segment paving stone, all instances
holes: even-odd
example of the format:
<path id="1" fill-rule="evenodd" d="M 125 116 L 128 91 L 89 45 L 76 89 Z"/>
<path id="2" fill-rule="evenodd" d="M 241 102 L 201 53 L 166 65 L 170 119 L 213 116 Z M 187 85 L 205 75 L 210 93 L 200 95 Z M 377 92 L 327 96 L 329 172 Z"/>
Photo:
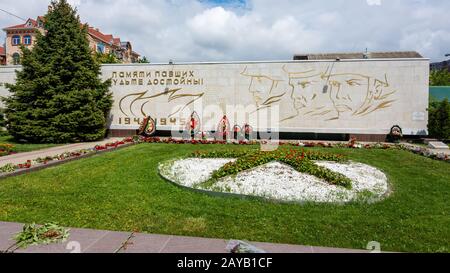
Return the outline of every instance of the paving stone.
<path id="1" fill-rule="evenodd" d="M 70 229 L 70 236 L 67 241 L 63 243 L 39 246 L 33 246 L 26 249 L 18 249 L 13 252 L 20 253 L 70 253 L 76 250 L 83 253 L 113 253 L 117 251 L 120 253 L 227 253 L 226 248 L 228 244 L 228 240 L 165 235 L 141 234 L 133 234 L 134 236 L 130 238 L 131 233 L 127 232 L 115 232 L 98 230 L 80 229 Z M 306 246 L 283 244 L 274 244 L 268 243 L 256 242 L 251 244 L 269 253 L 370 253 L 366 250 L 338 249 L 330 248 Z M 22 230 L 23 224 L 3 222 L 0 222 L 0 251 L 4 251 L 15 243 L 12 239 L 14 235 Z M 77 245 L 81 248 L 76 249 Z"/>
<path id="2" fill-rule="evenodd" d="M 128 242 L 118 253 L 160 253 L 169 241 L 172 236 L 168 235 L 162 235 L 140 234 L 135 234 L 133 238 L 131 238 Z"/>
<path id="3" fill-rule="evenodd" d="M 21 224 L 5 222 L 0 222 L 0 252 L 4 252 L 5 251 L 10 247 L 16 243 L 13 239 L 14 236 L 22 230 L 23 225 Z"/>
<path id="4" fill-rule="evenodd" d="M 120 249 L 123 245 L 130 237 L 131 233 L 129 232 L 108 232 L 105 236 L 88 248 L 83 251 L 85 253 L 114 253 Z"/>
<path id="5" fill-rule="evenodd" d="M 291 245 L 287 244 L 276 244 L 266 243 L 257 242 L 253 243 L 249 243 L 262 250 L 263 250 L 268 253 L 313 253 L 313 251 L 312 247 L 308 246 Z"/>
<path id="6" fill-rule="evenodd" d="M 168 242 L 161 252 L 164 253 L 227 253 L 226 248 L 228 241 L 220 239 L 210 239 L 189 237 L 173 236 Z"/>

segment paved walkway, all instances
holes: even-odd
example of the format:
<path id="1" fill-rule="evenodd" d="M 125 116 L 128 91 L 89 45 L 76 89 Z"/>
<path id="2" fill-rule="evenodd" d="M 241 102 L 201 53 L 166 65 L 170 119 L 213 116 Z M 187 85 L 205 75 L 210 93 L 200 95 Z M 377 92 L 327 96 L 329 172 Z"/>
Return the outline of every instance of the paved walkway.
<path id="1" fill-rule="evenodd" d="M 23 224 L 6 222 L 0 222 L 0 252 L 29 253 L 227 253 L 226 248 L 228 244 L 228 240 L 164 235 L 158 235 L 124 232 L 116 232 L 74 228 L 70 230 L 70 238 L 64 243 L 39 246 L 33 246 L 26 249 L 15 249 L 13 236 L 22 230 Z M 328 248 L 307 246 L 280 244 L 261 243 L 253 243 L 251 244 L 269 253 L 366 253 L 370 252 L 366 250 L 359 250 Z"/>
<path id="2" fill-rule="evenodd" d="M 24 163 L 28 160 L 31 160 L 39 158 L 44 158 L 48 156 L 55 156 L 67 152 L 72 152 L 80 150 L 92 148 L 98 145 L 103 145 L 110 142 L 114 142 L 123 139 L 121 138 L 110 138 L 102 141 L 96 142 L 91 142 L 71 144 L 65 145 L 44 149 L 28 152 L 15 154 L 7 156 L 0 157 L 0 166 L 3 166 L 7 164 L 20 164 Z"/>

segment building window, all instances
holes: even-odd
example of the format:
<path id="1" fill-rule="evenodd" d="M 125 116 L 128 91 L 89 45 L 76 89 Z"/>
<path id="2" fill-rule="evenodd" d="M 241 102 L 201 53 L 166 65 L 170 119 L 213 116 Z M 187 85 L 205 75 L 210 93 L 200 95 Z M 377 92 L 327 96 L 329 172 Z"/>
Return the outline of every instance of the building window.
<path id="1" fill-rule="evenodd" d="M 12 37 L 12 45 L 15 46 L 20 45 L 21 38 L 19 37 L 21 36 L 16 35 Z"/>
<path id="2" fill-rule="evenodd" d="M 101 43 L 98 43 L 97 46 L 97 52 L 104 54 L 105 52 L 105 45 Z"/>
<path id="3" fill-rule="evenodd" d="M 12 55 L 13 61 L 13 65 L 19 65 L 20 63 L 20 55 L 19 53 L 15 53 Z"/>
<path id="4" fill-rule="evenodd" d="M 32 37 L 30 35 L 26 35 L 25 37 L 24 35 L 23 41 L 24 39 L 24 44 L 27 45 L 31 45 L 32 41 Z"/>

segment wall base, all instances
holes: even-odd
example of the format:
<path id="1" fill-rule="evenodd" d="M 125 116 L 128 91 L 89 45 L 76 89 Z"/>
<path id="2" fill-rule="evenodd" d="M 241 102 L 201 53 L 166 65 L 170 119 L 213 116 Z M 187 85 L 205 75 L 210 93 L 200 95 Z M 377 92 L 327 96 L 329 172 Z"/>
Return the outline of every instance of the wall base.
<path id="1" fill-rule="evenodd" d="M 121 137 L 125 138 L 126 137 L 130 137 L 134 136 L 138 134 L 138 130 L 119 130 L 111 129 L 109 130 L 108 131 L 108 137 Z"/>
<path id="2" fill-rule="evenodd" d="M 358 141 L 367 142 L 386 142 L 387 135 L 361 134 L 335 134 L 313 133 L 280 133 L 279 138 L 283 140 L 310 140 L 333 141 L 349 141 L 354 136 Z M 138 130 L 123 130 L 111 129 L 108 133 L 108 137 L 131 137 L 137 135 Z M 155 136 L 164 137 L 170 137 L 172 132 L 168 131 L 157 131 Z"/>

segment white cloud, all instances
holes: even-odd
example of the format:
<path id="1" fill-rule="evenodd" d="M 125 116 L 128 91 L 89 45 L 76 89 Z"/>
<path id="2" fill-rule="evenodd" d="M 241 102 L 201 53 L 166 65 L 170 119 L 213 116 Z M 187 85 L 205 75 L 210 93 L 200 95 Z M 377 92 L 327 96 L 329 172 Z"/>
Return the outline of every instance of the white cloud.
<path id="1" fill-rule="evenodd" d="M 367 4 L 372 6 L 374 5 L 378 5 L 378 6 L 382 4 L 381 0 L 367 0 Z"/>
<path id="2" fill-rule="evenodd" d="M 83 20 L 107 33 L 111 33 L 133 43 L 134 49 L 156 62 L 166 62 L 170 59 L 177 61 L 240 60 L 291 59 L 294 53 L 303 52 L 346 51 L 363 51 L 367 46 L 370 51 L 387 50 L 417 50 L 427 57 L 437 60 L 450 51 L 449 44 L 450 26 L 447 19 L 450 2 L 445 0 L 393 0 L 389 1 L 367 0 L 277 0 L 254 0 L 244 5 L 227 5 L 221 7 L 210 2 L 189 0 L 71 0 L 77 8 Z M 45 13 L 49 0 L 2 0 L 2 8 L 10 11 L 22 17 L 34 17 Z M 0 13 L 0 26 L 4 27 L 20 23 L 19 19 Z M 0 34 L 0 38 L 4 40 L 4 34 Z"/>

